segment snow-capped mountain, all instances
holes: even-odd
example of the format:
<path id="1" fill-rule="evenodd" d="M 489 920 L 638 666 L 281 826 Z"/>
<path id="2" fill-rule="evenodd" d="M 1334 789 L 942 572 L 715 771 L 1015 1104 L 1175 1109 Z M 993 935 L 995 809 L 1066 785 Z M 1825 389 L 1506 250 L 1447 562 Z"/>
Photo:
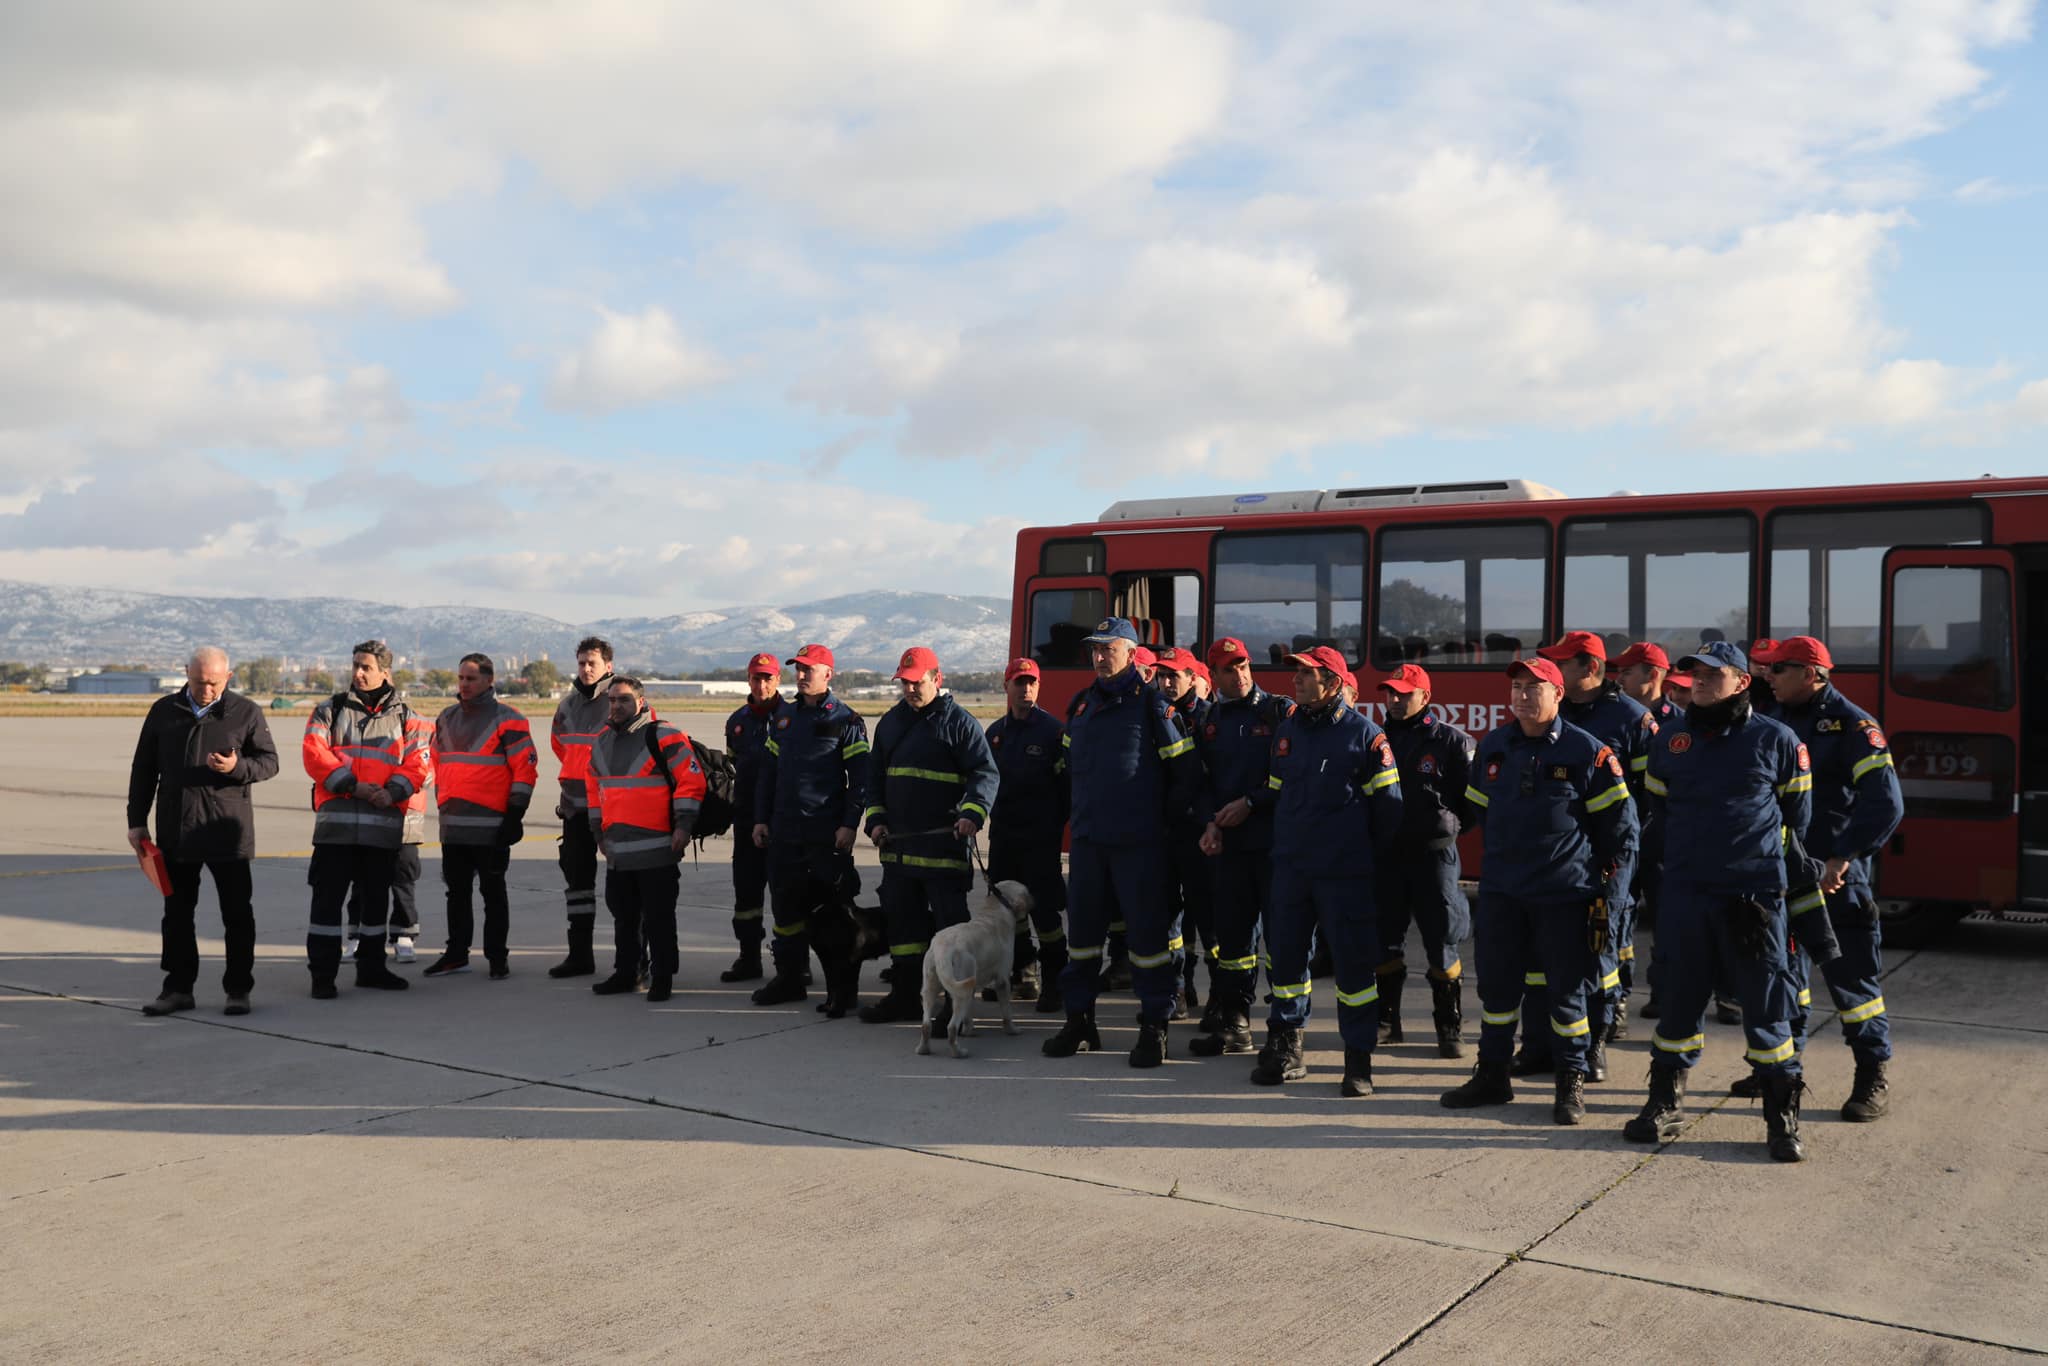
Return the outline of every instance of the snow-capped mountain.
<path id="1" fill-rule="evenodd" d="M 578 639 L 598 634 L 612 641 L 620 668 L 665 672 L 741 665 L 758 650 L 786 655 L 813 640 L 832 647 L 842 669 L 891 668 L 909 644 L 929 645 L 951 671 L 1000 668 L 1008 651 L 1009 603 L 1000 598 L 886 591 L 856 594 L 791 606 L 742 606 L 674 615 L 567 623 L 531 613 L 467 606 L 408 607 L 324 598 L 205 598 L 0 581 L 0 658 L 56 664 L 142 663 L 175 667 L 194 643 L 220 643 L 239 659 L 272 654 L 302 665 L 341 663 L 357 640 L 380 636 L 415 667 L 451 667 L 461 654 L 476 651 L 520 661 L 546 654 L 567 669 Z"/>

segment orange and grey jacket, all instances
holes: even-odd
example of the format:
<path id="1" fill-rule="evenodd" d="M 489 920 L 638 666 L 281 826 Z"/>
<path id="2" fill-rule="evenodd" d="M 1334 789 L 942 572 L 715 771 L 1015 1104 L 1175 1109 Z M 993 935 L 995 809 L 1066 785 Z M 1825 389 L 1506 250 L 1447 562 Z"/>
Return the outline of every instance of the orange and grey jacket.
<path id="1" fill-rule="evenodd" d="M 371 712 L 355 691 L 340 694 L 316 706 L 307 724 L 302 749 L 304 769 L 314 781 L 314 844 L 358 845 L 396 849 L 402 842 L 406 803 L 426 786 L 429 770 L 428 744 L 404 695 L 394 690 Z M 391 796 L 391 805 L 381 808 L 370 803 L 368 794 L 379 787 Z"/>
<path id="2" fill-rule="evenodd" d="M 445 844 L 494 845 L 506 842 L 502 835 L 508 816 L 521 817 L 530 803 L 537 774 L 537 758 L 528 723 L 521 713 L 499 700 L 488 688 L 476 698 L 443 709 L 434 725 L 431 754 L 438 785 L 437 799 L 442 840 Z"/>
<path id="3" fill-rule="evenodd" d="M 572 815 L 587 811 L 589 805 L 586 782 L 592 747 L 607 728 L 609 719 L 607 694 L 613 677 L 608 673 L 586 692 L 580 684 L 572 683 L 558 705 L 551 724 L 551 746 L 561 765 L 560 782 L 563 809 Z"/>
<path id="4" fill-rule="evenodd" d="M 685 733 L 644 709 L 628 727 L 607 726 L 590 750 L 588 772 L 588 820 L 611 869 L 622 872 L 667 867 L 679 858 L 672 845 L 672 832 L 692 829 L 707 791 L 706 776 Z"/>

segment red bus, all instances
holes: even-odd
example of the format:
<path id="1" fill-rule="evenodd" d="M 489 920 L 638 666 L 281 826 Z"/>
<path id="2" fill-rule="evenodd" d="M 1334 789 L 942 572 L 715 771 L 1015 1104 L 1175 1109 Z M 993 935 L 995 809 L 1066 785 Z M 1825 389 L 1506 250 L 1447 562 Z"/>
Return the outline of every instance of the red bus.
<path id="1" fill-rule="evenodd" d="M 1614 653 L 1636 639 L 1659 642 L 1676 658 L 1705 640 L 1813 635 L 1830 645 L 1838 688 L 1878 717 L 1894 751 L 1909 815 L 1881 857 L 1876 886 L 1894 939 L 1921 938 L 1970 912 L 2048 921 L 2048 477 L 1975 481 L 1576 499 L 1524 480 L 1119 501 L 1094 521 L 1018 533 L 1010 652 L 1035 658 L 1044 672 L 1042 704 L 1057 714 L 1091 676 L 1083 637 L 1105 616 L 1131 617 L 1149 643 L 1195 648 L 1226 635 L 1246 641 L 1262 687 L 1291 692 L 1284 655 L 1317 644 L 1333 645 L 1357 667 L 1364 706 L 1377 713 L 1376 681 L 1405 661 L 1430 670 L 1436 709 L 1476 737 L 1507 721 L 1504 664 L 1572 628 L 1600 632 Z"/>

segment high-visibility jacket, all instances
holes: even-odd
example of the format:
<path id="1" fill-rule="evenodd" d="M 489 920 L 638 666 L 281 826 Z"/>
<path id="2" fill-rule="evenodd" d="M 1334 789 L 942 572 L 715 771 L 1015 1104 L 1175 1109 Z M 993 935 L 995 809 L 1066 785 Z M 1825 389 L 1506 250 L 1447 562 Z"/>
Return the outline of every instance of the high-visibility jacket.
<path id="1" fill-rule="evenodd" d="M 413 710 L 406 726 L 408 741 L 417 741 L 426 767 L 424 783 L 405 801 L 401 840 L 405 844 L 422 844 L 425 839 L 425 815 L 429 801 L 429 789 L 436 783 L 431 746 L 435 723 Z"/>
<path id="2" fill-rule="evenodd" d="M 692 829 L 709 785 L 686 734 L 645 708 L 628 727 L 608 726 L 592 747 L 587 771 L 590 826 L 611 868 L 622 872 L 660 868 L 674 864 L 679 856 L 672 846 L 672 831 Z M 652 746 L 660 747 L 659 762 Z"/>
<path id="3" fill-rule="evenodd" d="M 531 800 L 538 764 L 528 722 L 521 713 L 500 701 L 493 690 L 487 689 L 476 698 L 444 708 L 434 724 L 430 751 L 437 776 L 439 823 L 444 844 L 496 845 L 508 814 L 523 815 Z"/>
<path id="4" fill-rule="evenodd" d="M 562 698 L 554 714 L 550 732 L 551 746 L 561 765 L 560 784 L 563 809 L 572 814 L 586 811 L 588 807 L 586 780 L 592 746 L 609 725 L 609 705 L 607 695 L 613 676 L 608 674 L 595 683 L 586 696 L 580 684 L 572 684 Z"/>
<path id="5" fill-rule="evenodd" d="M 922 709 L 902 700 L 883 716 L 874 731 L 866 790 L 871 802 L 863 814 L 864 829 L 885 823 L 896 835 L 881 849 L 881 862 L 917 875 L 956 874 L 963 880 L 971 874 L 967 850 L 950 829 L 962 817 L 983 827 L 998 795 L 999 770 L 983 730 L 949 694 L 941 693 Z"/>
<path id="6" fill-rule="evenodd" d="M 429 770 L 428 747 L 407 699 L 394 688 L 373 712 L 353 690 L 318 704 L 309 719 L 302 744 L 303 766 L 314 782 L 314 843 L 396 848 L 402 843 L 406 801 L 425 788 Z M 380 786 L 392 797 L 391 806 L 380 808 L 370 804 L 367 793 Z"/>

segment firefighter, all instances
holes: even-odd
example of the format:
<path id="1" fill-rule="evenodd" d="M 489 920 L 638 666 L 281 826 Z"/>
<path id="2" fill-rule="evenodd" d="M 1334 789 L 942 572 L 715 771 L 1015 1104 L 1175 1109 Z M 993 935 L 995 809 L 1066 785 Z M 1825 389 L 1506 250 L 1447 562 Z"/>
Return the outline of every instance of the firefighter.
<path id="1" fill-rule="evenodd" d="M 1210 996 L 1214 995 L 1216 954 L 1211 869 L 1201 846 L 1207 815 L 1197 810 L 1198 803 L 1170 818 L 1167 837 L 1168 887 L 1175 932 L 1185 939 L 1179 968 L 1183 986 L 1170 1018 L 1180 1021 L 1201 1004 L 1196 984 L 1196 966 L 1205 956 L 1209 966 Z M 1159 652 L 1154 681 L 1166 698 L 1184 735 L 1199 737 L 1213 706 L 1202 699 L 1197 687 L 1196 660 L 1192 653 L 1177 646 Z"/>
<path id="2" fill-rule="evenodd" d="M 1664 692 L 1671 671 L 1668 653 L 1654 642 L 1635 642 L 1610 662 L 1609 676 L 1619 683 L 1623 693 L 1643 707 L 1659 730 L 1677 723 L 1684 713 Z M 1619 964 L 1625 1002 L 1634 982 L 1634 926 L 1652 922 L 1662 853 L 1663 833 L 1661 823 L 1644 818 L 1641 831 L 1641 856 L 1638 861 L 1626 954 Z M 1644 1019 L 1657 1018 L 1656 992 L 1660 971 L 1654 939 L 1646 977 L 1651 992 L 1640 1013 Z M 1616 1010 L 1606 1038 L 1611 1043 L 1627 1037 L 1627 1013 L 1624 1007 Z M 1639 818 L 1647 815 L 1647 807 L 1637 794 Z"/>
<path id="3" fill-rule="evenodd" d="M 410 983 L 389 970 L 385 958 L 389 890 L 403 834 L 405 801 L 424 786 L 428 761 L 409 702 L 390 680 L 391 652 L 382 640 L 368 640 L 353 648 L 351 688 L 317 705 L 308 720 L 302 746 L 302 763 L 314 783 L 313 854 L 308 878 L 312 891 L 307 941 L 308 963 L 314 999 L 334 999 L 341 954 L 344 908 L 352 887 L 362 887 L 364 923 L 355 953 L 357 986 L 390 990 L 405 990 Z"/>
<path id="4" fill-rule="evenodd" d="M 1665 693 L 1665 684 L 1671 673 L 1668 653 L 1654 642 L 1635 642 L 1609 663 L 1608 674 L 1619 686 L 1623 694 L 1641 705 L 1660 728 L 1677 720 L 1682 711 Z"/>
<path id="5" fill-rule="evenodd" d="M 755 1005 L 772 1005 L 805 999 L 809 952 L 808 919 L 815 909 L 833 900 L 850 900 L 860 887 L 851 855 L 867 791 L 868 736 L 864 720 L 830 691 L 835 659 L 829 647 L 816 643 L 806 645 L 787 662 L 796 670 L 797 700 L 774 717 L 756 782 L 752 840 L 768 853 L 771 903 L 774 917 L 773 976 L 751 994 Z"/>
<path id="6" fill-rule="evenodd" d="M 1626 886 L 1637 851 L 1638 825 L 1622 762 L 1611 748 L 1562 718 L 1563 675 L 1555 661 L 1539 656 L 1508 665 L 1512 721 L 1486 736 L 1477 746 L 1466 796 L 1470 817 L 1484 828 L 1484 859 L 1475 929 L 1482 1019 L 1478 1060 L 1470 1080 L 1440 1098 L 1446 1108 L 1468 1108 L 1512 1101 L 1510 1058 L 1527 975 L 1533 965 L 1542 975 L 1556 1069 L 1553 1122 L 1575 1126 L 1584 1120 L 1584 1086 L 1593 1033 L 1587 1000 L 1600 975 L 1610 923 L 1604 902 L 1610 888 Z"/>
<path id="7" fill-rule="evenodd" d="M 436 774 L 443 875 L 447 894 L 448 940 L 444 951 L 422 976 L 439 977 L 467 971 L 473 932 L 472 883 L 480 893 L 484 911 L 483 948 L 491 980 L 508 977 L 509 896 L 506 879 L 511 847 L 523 837 L 523 823 L 537 776 L 536 754 L 527 719 L 495 695 L 493 661 L 481 653 L 462 657 L 457 670 L 457 703 L 441 711 L 432 728 L 431 753 Z"/>
<path id="8" fill-rule="evenodd" d="M 1224 637 L 1209 647 L 1209 662 L 1217 688 L 1216 701 L 1196 738 L 1204 779 L 1202 807 L 1206 820 L 1201 849 L 1212 858 L 1212 900 L 1216 934 L 1210 997 L 1200 1033 L 1189 1046 L 1200 1057 L 1253 1052 L 1250 1027 L 1261 931 L 1271 891 L 1274 792 L 1269 783 L 1272 746 L 1280 724 L 1296 710 L 1293 702 L 1261 689 L 1253 678 L 1250 658 L 1242 640 Z"/>
<path id="9" fill-rule="evenodd" d="M 593 949 L 598 854 L 590 832 L 586 778 L 592 746 L 605 731 L 609 720 L 609 691 L 613 676 L 613 649 L 605 639 L 592 635 L 578 642 L 575 654 L 576 673 L 553 715 L 550 731 L 551 746 L 560 764 L 560 797 L 554 814 L 563 822 L 557 862 L 564 879 L 567 920 L 568 954 L 549 970 L 548 975 L 559 980 L 596 973 Z"/>
<path id="10" fill-rule="evenodd" d="M 1458 845 L 1475 742 L 1467 734 L 1430 713 L 1432 680 L 1421 666 L 1406 663 L 1379 685 L 1385 710 L 1385 732 L 1397 760 L 1403 801 L 1402 823 L 1391 848 L 1377 864 L 1374 891 L 1382 953 L 1376 969 L 1381 1044 L 1404 1042 L 1399 1009 L 1406 979 L 1405 942 L 1411 920 L 1423 938 L 1439 1054 L 1446 1058 L 1462 1057 L 1462 967 L 1458 946 L 1469 931 L 1470 910 L 1459 888 L 1461 861 Z"/>
<path id="11" fill-rule="evenodd" d="M 1268 785 L 1275 794 L 1272 896 L 1265 926 L 1270 961 L 1268 1039 L 1249 1078 L 1256 1084 L 1276 1085 L 1306 1077 L 1302 1033 L 1311 1012 L 1310 955 L 1318 933 L 1331 944 L 1344 1062 L 1341 1093 L 1348 1098 L 1372 1095 L 1372 1055 L 1377 1039 L 1378 988 L 1374 976 L 1379 937 L 1372 897 L 1375 863 L 1400 829 L 1403 803 L 1397 759 L 1383 731 L 1342 698 L 1345 663 L 1335 648 L 1319 646 L 1293 656 L 1297 710 L 1276 729 Z"/>
<path id="12" fill-rule="evenodd" d="M 775 722 L 788 705 L 779 689 L 781 665 L 774 654 L 756 653 L 747 666 L 749 699 L 726 720 L 726 744 L 735 766 L 733 806 L 750 823 L 765 747 Z M 732 966 L 720 973 L 720 981 L 728 983 L 760 979 L 763 975 L 761 947 L 765 934 L 764 922 L 768 873 L 767 852 L 743 834 L 733 839 L 732 877 L 734 892 L 733 930 L 740 950 Z"/>
<path id="13" fill-rule="evenodd" d="M 880 1023 L 921 1018 L 924 956 L 934 931 L 968 920 L 967 892 L 973 879 L 967 844 L 985 826 L 997 797 L 999 773 L 983 730 L 944 688 L 944 674 L 933 650 L 914 646 L 903 652 L 893 678 L 901 685 L 902 699 L 877 723 L 869 758 L 863 827 L 880 852 L 882 868 L 881 904 L 887 921 L 892 967 L 888 994 L 858 1011 L 863 1022 Z"/>
<path id="14" fill-rule="evenodd" d="M 1831 655 L 1825 644 L 1809 636 L 1785 639 L 1772 656 L 1770 682 L 1780 709 L 1778 717 L 1807 747 L 1813 765 L 1812 818 L 1804 839 L 1807 851 L 1826 865 L 1820 887 L 1842 955 L 1821 968 L 1856 1066 L 1853 1087 L 1840 1116 L 1850 1122 L 1871 1122 L 1883 1118 L 1888 1106 L 1887 1064 L 1893 1054 L 1880 981 L 1883 975 L 1880 918 L 1872 889 L 1872 860 L 1896 830 L 1904 814 L 1903 796 L 1887 741 L 1876 720 L 1833 687 Z M 1801 936 L 1800 968 L 1806 965 L 1806 937 Z M 1806 1016 L 1802 1008 L 1797 1022 L 1803 1042 Z"/>
<path id="15" fill-rule="evenodd" d="M 1771 1157 L 1782 1162 L 1803 1160 L 1799 1128 L 1801 1070 L 1795 1035 L 1796 989 L 1787 955 L 1786 834 L 1803 837 L 1809 822 L 1813 781 L 1809 751 L 1788 728 L 1751 710 L 1749 661 L 1730 641 L 1715 641 L 1677 663 L 1693 677 L 1694 700 L 1681 726 L 1659 736 L 1646 778 L 1647 793 L 1685 837 L 1666 842 L 1659 933 L 1668 943 L 1664 1010 L 1654 1034 L 1648 1099 L 1623 1132 L 1631 1142 L 1668 1142 L 1682 1128 L 1684 1078 L 1703 1050 L 1702 1019 L 1717 979 L 1730 978 L 1741 1003 L 1748 1059 L 1760 1080 Z"/>
<path id="16" fill-rule="evenodd" d="M 1003 881 L 1021 882 L 1033 897 L 1030 923 L 1018 927 L 1013 972 L 1015 1000 L 1035 1001 L 1038 1013 L 1065 1013 L 1059 982 L 1067 961 L 1067 942 L 1063 922 L 1067 894 L 1060 854 L 1071 801 L 1062 727 L 1053 715 L 1036 705 L 1042 676 L 1035 660 L 1019 657 L 1005 669 L 1006 714 L 988 725 L 985 735 L 1000 775 L 992 811 L 987 875 L 990 886 Z M 1038 941 L 1034 954 L 1030 934 L 1035 928 Z"/>
<path id="17" fill-rule="evenodd" d="M 1062 980 L 1066 1024 L 1042 1046 L 1047 1057 L 1070 1057 L 1084 1047 L 1099 1051 L 1102 1046 L 1095 1019 L 1099 963 L 1113 918 L 1128 925 L 1130 960 L 1140 1005 L 1139 1038 L 1128 1056 L 1132 1067 L 1159 1067 L 1167 1057 L 1167 1023 L 1177 992 L 1180 939 L 1172 934 L 1164 885 L 1166 824 L 1170 814 L 1190 807 L 1199 789 L 1200 771 L 1192 737 L 1181 734 L 1163 697 L 1142 679 L 1135 664 L 1136 631 L 1126 618 L 1101 620 L 1087 640 L 1096 677 L 1070 704 L 1065 741 L 1071 783 L 1069 961 Z"/>

